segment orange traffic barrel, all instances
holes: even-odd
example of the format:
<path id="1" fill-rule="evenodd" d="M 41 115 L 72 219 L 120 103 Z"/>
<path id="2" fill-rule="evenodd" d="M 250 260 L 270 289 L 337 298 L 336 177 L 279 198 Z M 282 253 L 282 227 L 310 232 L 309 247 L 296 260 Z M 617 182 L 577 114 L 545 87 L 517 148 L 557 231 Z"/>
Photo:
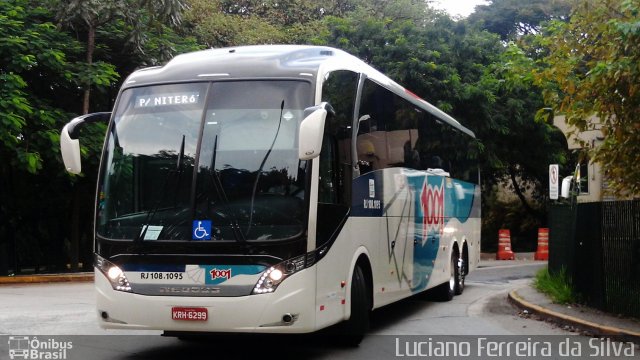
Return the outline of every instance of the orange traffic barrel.
<path id="1" fill-rule="evenodd" d="M 538 241 L 537 250 L 534 256 L 534 260 L 548 260 L 548 252 L 549 232 L 549 228 L 539 228 L 538 233 Z"/>
<path id="2" fill-rule="evenodd" d="M 499 232 L 498 247 L 498 251 L 496 255 L 496 260 L 514 260 L 515 256 L 511 248 L 510 230 L 506 229 L 500 229 Z"/>

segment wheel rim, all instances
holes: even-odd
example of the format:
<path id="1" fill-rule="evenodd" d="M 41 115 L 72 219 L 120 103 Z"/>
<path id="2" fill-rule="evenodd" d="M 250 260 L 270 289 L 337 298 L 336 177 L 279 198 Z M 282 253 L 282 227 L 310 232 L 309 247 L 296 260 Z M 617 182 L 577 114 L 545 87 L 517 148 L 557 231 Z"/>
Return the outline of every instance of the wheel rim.
<path id="1" fill-rule="evenodd" d="M 457 262 L 458 276 L 458 283 L 461 288 L 462 286 L 463 288 L 465 279 L 464 270 L 464 260 L 461 258 L 459 258 Z"/>

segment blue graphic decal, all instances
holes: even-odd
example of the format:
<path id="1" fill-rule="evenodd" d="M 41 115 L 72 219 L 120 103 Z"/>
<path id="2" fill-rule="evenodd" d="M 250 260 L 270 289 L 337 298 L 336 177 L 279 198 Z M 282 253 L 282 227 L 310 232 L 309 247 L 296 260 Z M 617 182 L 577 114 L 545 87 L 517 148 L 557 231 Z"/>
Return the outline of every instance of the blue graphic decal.
<path id="1" fill-rule="evenodd" d="M 472 209 L 475 193 L 475 187 L 473 184 L 456 180 L 447 179 L 447 188 L 445 202 L 446 202 L 445 211 L 445 219 L 456 218 L 462 223 L 466 222 L 470 216 Z"/>
<path id="2" fill-rule="evenodd" d="M 412 291 L 417 292 L 424 290 L 429 283 L 442 240 L 445 228 L 451 219 L 455 219 L 464 224 L 472 215 L 473 209 L 476 188 L 474 184 L 422 171 L 394 168 L 393 171 L 379 170 L 365 174 L 353 180 L 352 187 L 352 215 L 362 217 L 403 217 L 412 215 L 396 206 L 392 207 L 395 201 L 402 198 L 403 185 L 407 185 L 410 195 L 414 225 L 413 258 L 407 258 L 406 262 L 412 262 L 412 279 L 409 283 Z M 395 189 L 395 193 L 383 193 L 383 178 L 396 184 L 387 184 L 387 189 Z M 393 231 L 387 231 L 390 253 L 394 246 Z M 403 264 L 395 266 L 396 270 L 404 269 L 404 259 Z M 395 256 L 389 255 L 391 260 Z"/>
<path id="3" fill-rule="evenodd" d="M 192 226 L 192 240 L 211 240 L 211 220 L 194 220 Z"/>
<path id="4" fill-rule="evenodd" d="M 210 285 L 216 285 L 224 282 L 237 275 L 254 275 L 263 272 L 266 268 L 265 266 L 257 265 L 201 265 L 199 266 L 205 270 L 205 284 Z"/>

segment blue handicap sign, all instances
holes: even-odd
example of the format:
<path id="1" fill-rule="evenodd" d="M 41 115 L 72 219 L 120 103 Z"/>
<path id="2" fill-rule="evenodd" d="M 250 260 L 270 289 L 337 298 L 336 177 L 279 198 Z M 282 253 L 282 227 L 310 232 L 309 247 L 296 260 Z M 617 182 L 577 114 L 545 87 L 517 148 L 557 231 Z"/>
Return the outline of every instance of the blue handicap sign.
<path id="1" fill-rule="evenodd" d="M 194 220 L 192 226 L 192 240 L 211 240 L 211 220 Z"/>

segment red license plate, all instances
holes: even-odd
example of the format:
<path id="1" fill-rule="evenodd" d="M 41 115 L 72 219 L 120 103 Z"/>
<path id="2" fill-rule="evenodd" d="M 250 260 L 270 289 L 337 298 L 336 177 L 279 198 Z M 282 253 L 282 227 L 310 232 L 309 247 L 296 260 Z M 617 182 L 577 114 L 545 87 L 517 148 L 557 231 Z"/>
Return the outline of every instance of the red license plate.
<path id="1" fill-rule="evenodd" d="M 195 321 L 208 321 L 208 312 L 207 308 L 193 307 L 172 307 L 172 320 Z"/>

